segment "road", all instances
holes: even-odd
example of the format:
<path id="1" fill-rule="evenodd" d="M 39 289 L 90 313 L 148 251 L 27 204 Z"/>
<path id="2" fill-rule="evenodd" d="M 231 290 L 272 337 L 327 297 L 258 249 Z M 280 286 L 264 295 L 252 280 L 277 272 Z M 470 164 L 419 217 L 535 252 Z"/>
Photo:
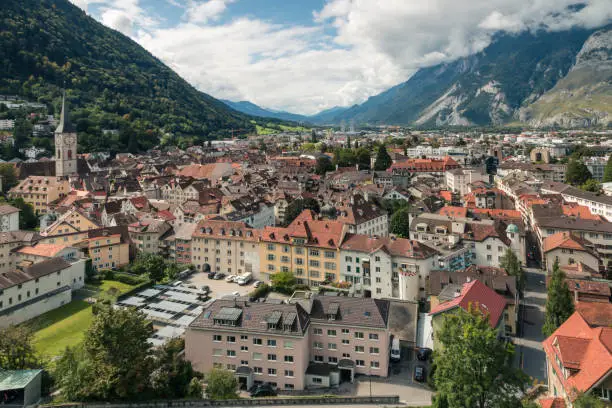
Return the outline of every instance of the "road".
<path id="1" fill-rule="evenodd" d="M 542 332 L 542 328 L 544 321 L 544 314 L 546 298 L 545 271 L 535 268 L 524 268 L 526 281 L 524 295 L 519 316 L 519 327 L 520 337 L 513 340 L 517 347 L 517 353 L 518 363 L 526 374 L 542 382 L 546 383 L 546 358 L 541 343 L 544 339 Z"/>

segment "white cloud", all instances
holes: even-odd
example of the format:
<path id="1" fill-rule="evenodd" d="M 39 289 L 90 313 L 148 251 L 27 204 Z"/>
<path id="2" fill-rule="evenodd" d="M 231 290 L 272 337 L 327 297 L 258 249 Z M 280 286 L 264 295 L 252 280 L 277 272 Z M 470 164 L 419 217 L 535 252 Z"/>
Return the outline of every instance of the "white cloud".
<path id="1" fill-rule="evenodd" d="M 313 11 L 313 25 L 282 25 L 256 19 L 237 16 L 230 22 L 222 24 L 218 22 L 234 0 L 187 0 L 176 3 L 185 5 L 183 19 L 168 28 L 160 28 L 141 6 L 148 0 L 71 0 L 82 4 L 104 2 L 100 18 L 106 24 L 132 35 L 142 45 L 169 65 L 198 88 L 216 97 L 237 100 L 248 100 L 266 107 L 310 114 L 336 105 L 348 105 L 361 102 L 367 98 L 407 79 L 416 69 L 475 53 L 485 48 L 495 33 L 501 31 L 513 33 L 545 26 L 554 30 L 577 26 L 598 27 L 612 20 L 612 3 L 608 0 L 586 0 L 582 9 L 572 13 L 568 9 L 576 0 L 329 0 L 322 9 Z"/>

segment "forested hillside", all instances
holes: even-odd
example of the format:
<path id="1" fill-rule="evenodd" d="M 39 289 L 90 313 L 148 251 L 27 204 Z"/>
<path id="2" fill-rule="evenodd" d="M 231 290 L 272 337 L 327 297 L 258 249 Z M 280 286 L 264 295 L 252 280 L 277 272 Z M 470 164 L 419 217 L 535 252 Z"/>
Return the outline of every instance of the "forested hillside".
<path id="1" fill-rule="evenodd" d="M 102 25 L 66 0 L 3 0 L 0 9 L 0 94 L 16 94 L 33 101 L 47 104 L 51 113 L 57 113 L 60 105 L 61 87 L 65 84 L 73 118 L 77 125 L 81 151 L 111 150 L 120 151 L 151 148 L 161 140 L 186 145 L 194 141 L 210 139 L 231 134 L 231 129 L 255 130 L 248 116 L 230 109 L 222 102 L 197 90 L 135 42 L 118 32 Z M 117 129 L 121 132 L 108 132 L 104 135 L 102 129 Z M 166 133 L 174 135 L 171 141 Z"/>

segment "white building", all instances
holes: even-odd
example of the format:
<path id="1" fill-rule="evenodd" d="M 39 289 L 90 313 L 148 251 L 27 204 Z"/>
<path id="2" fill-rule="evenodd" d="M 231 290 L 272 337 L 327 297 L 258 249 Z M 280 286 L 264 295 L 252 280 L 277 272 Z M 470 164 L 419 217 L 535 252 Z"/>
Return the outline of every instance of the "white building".
<path id="1" fill-rule="evenodd" d="M 0 205 L 0 231 L 2 232 L 15 231 L 19 230 L 19 214 L 20 210 L 10 205 Z"/>
<path id="2" fill-rule="evenodd" d="M 450 170 L 445 173 L 446 186 L 452 191 L 463 196 L 470 192 L 470 188 L 469 185 L 479 181 L 488 182 L 489 176 L 484 170 L 483 168 L 460 168 Z"/>
<path id="3" fill-rule="evenodd" d="M 355 294 L 367 297 L 382 298 L 391 298 L 412 301 L 418 301 L 425 298 L 425 288 L 430 271 L 436 267 L 436 251 L 415 241 L 399 238 L 375 238 L 362 235 L 346 235 L 341 247 L 340 256 L 340 280 L 351 283 Z"/>
<path id="4" fill-rule="evenodd" d="M 588 207 L 592 214 L 603 216 L 608 221 L 612 221 L 612 197 L 606 195 L 602 195 L 590 192 L 568 185 L 560 183 L 544 183 L 541 189 L 542 194 L 560 194 L 566 202 L 577 203 L 580 205 Z"/>
<path id="5" fill-rule="evenodd" d="M 337 220 L 348 226 L 348 233 L 387 237 L 388 235 L 388 216 L 386 211 L 374 203 L 363 198 L 363 196 L 357 194 L 351 197 L 350 205 L 338 207 L 338 213 Z"/>
<path id="6" fill-rule="evenodd" d="M 0 327 L 6 327 L 10 325 L 19 324 L 68 303 L 72 300 L 72 291 L 83 287 L 85 279 L 85 259 L 76 259 L 69 263 L 65 258 L 57 257 L 34 263 L 30 261 L 22 261 L 18 267 L 12 271 L 0 274 Z"/>
<path id="7" fill-rule="evenodd" d="M 5 120 L 0 120 L 0 130 L 9 130 L 13 129 L 15 124 L 15 120 L 11 119 L 3 119 Z"/>
<path id="8" fill-rule="evenodd" d="M 587 167 L 592 175 L 594 179 L 601 182 L 603 179 L 605 169 L 608 159 L 607 157 L 590 157 L 586 158 L 584 162 Z"/>

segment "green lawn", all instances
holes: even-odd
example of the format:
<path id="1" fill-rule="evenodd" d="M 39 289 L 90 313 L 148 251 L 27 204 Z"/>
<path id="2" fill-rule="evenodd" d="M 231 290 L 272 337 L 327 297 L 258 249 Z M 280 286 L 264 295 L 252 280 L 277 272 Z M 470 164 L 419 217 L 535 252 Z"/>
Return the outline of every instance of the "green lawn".
<path id="1" fill-rule="evenodd" d="M 92 306 L 83 300 L 75 300 L 70 303 L 51 311 L 31 320 L 27 324 L 35 330 L 35 346 L 41 355 L 48 358 L 52 358 L 61 354 L 66 347 L 78 345 L 83 339 L 92 319 Z M 93 285 L 86 285 L 86 290 L 94 291 L 90 295 L 101 298 L 109 298 L 114 300 L 117 296 L 130 290 L 134 286 L 114 281 L 103 281 L 99 284 Z"/>

